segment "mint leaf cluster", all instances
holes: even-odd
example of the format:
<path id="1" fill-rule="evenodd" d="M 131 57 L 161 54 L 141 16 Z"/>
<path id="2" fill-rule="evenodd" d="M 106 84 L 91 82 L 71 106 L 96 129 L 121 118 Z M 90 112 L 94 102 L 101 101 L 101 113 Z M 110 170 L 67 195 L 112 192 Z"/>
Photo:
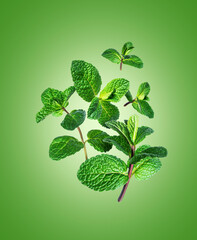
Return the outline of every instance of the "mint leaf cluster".
<path id="1" fill-rule="evenodd" d="M 45 119 L 48 115 L 59 117 L 65 114 L 60 124 L 66 135 L 56 137 L 52 141 L 49 148 L 49 157 L 54 160 L 58 161 L 66 158 L 71 155 L 76 154 L 83 149 L 85 156 L 85 160 L 81 165 L 77 173 L 77 177 L 82 184 L 96 191 L 105 191 L 114 190 L 122 186 L 122 191 L 117 201 L 122 201 L 131 178 L 134 176 L 138 180 L 147 180 L 160 170 L 162 164 L 160 159 L 167 156 L 167 152 L 166 148 L 160 146 L 138 145 L 154 132 L 153 129 L 147 126 L 140 126 L 138 115 L 133 114 L 123 121 L 119 121 L 120 113 L 117 103 L 124 97 L 129 101 L 124 104 L 125 107 L 131 104 L 135 113 L 135 111 L 150 118 L 154 118 L 154 113 L 149 103 L 150 86 L 148 82 L 141 83 L 134 98 L 131 93 L 129 80 L 122 78 L 111 79 L 106 86 L 102 87 L 102 82 L 100 74 L 96 67 L 89 63 L 82 60 L 74 60 L 71 65 L 71 72 L 73 85 L 62 91 L 51 88 L 48 88 L 42 93 L 41 98 L 43 105 L 41 109 L 36 115 L 36 122 L 38 123 Z M 123 45 L 121 54 L 114 49 L 108 49 L 101 55 L 115 63 L 119 63 L 122 70 L 122 63 L 139 68 L 143 67 L 142 59 L 134 55 L 129 55 L 134 48 L 132 42 L 128 42 Z M 88 109 L 72 109 L 68 112 L 68 107 L 72 106 L 72 102 L 71 97 L 75 92 L 85 101 L 90 103 Z M 99 129 L 90 129 L 85 140 L 81 128 L 87 118 L 93 120 L 97 120 L 100 127 Z M 89 158 L 87 151 L 87 144 L 101 154 Z M 77 130 L 79 134 L 79 138 L 72 137 L 67 132 Z M 118 150 L 117 156 L 107 154 L 113 147 Z M 126 156 L 123 162 L 118 156 L 119 151 L 123 152 Z M 110 129 L 116 133 L 112 135 L 102 130 L 106 130 Z"/>

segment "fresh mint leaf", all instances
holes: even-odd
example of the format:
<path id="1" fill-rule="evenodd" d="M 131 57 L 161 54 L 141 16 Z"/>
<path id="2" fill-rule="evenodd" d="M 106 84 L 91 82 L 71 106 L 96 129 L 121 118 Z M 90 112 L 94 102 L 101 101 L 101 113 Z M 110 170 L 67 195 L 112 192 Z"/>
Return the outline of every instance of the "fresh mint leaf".
<path id="1" fill-rule="evenodd" d="M 104 139 L 109 136 L 107 133 L 100 130 L 92 130 L 90 131 L 89 131 L 87 135 L 88 137 L 88 138 L 87 142 L 98 151 L 102 152 L 106 152 L 110 150 L 112 148 L 112 144 L 110 144 L 106 142 L 104 142 Z"/>
<path id="2" fill-rule="evenodd" d="M 75 91 L 75 87 L 73 86 L 70 87 L 63 92 L 64 94 L 64 102 L 67 102 L 72 95 Z"/>
<path id="3" fill-rule="evenodd" d="M 53 111 L 54 110 L 48 109 L 45 105 L 36 115 L 36 122 L 38 123 L 46 118 L 46 116 L 50 115 Z"/>
<path id="4" fill-rule="evenodd" d="M 80 126 L 84 121 L 85 120 L 86 114 L 84 110 L 80 109 L 78 110 L 74 110 L 69 114 L 67 114 L 61 124 L 62 127 L 67 130 L 73 130 Z"/>
<path id="5" fill-rule="evenodd" d="M 53 140 L 50 146 L 49 153 L 50 158 L 54 160 L 59 160 L 67 157 L 68 156 L 72 155 L 81 150 L 84 146 L 84 144 L 83 143 L 78 141 L 76 138 L 69 136 L 60 136 L 62 137 L 58 137 Z"/>
<path id="6" fill-rule="evenodd" d="M 141 146 L 140 146 L 136 149 L 135 154 L 136 155 L 137 155 L 148 148 L 150 148 L 150 145 L 143 145 Z"/>
<path id="7" fill-rule="evenodd" d="M 146 137 L 147 136 L 153 133 L 154 131 L 153 129 L 145 126 L 142 126 L 138 128 L 137 136 L 136 137 L 135 141 L 135 145 L 138 144 L 143 141 Z"/>
<path id="8" fill-rule="evenodd" d="M 132 102 L 133 100 L 133 98 L 130 91 L 128 89 L 128 91 L 125 95 L 125 96 L 129 102 Z"/>
<path id="9" fill-rule="evenodd" d="M 102 84 L 101 79 L 101 78 L 97 69 L 91 64 L 81 60 L 76 60 L 72 62 L 71 69 L 71 73 L 72 75 L 75 88 L 79 96 L 88 102 L 91 102 L 93 98 L 97 95 L 100 90 L 101 84 Z"/>
<path id="10" fill-rule="evenodd" d="M 58 117 L 63 115 L 64 112 L 63 109 L 61 109 L 59 110 L 55 111 L 51 114 L 55 117 Z"/>
<path id="11" fill-rule="evenodd" d="M 98 120 L 101 125 L 105 127 L 107 127 L 106 122 L 113 120 L 117 120 L 119 117 L 119 112 L 118 108 L 109 102 L 105 101 L 100 101 L 102 108 L 102 113 L 99 119 Z"/>
<path id="12" fill-rule="evenodd" d="M 130 146 L 133 145 L 132 141 L 131 141 L 129 132 L 127 127 L 124 123 L 117 121 L 111 120 L 113 121 L 110 121 L 106 123 L 107 127 L 108 127 L 113 130 L 120 134 L 120 135 L 126 139 Z"/>
<path id="13" fill-rule="evenodd" d="M 150 118 L 153 118 L 154 117 L 154 113 L 151 107 L 150 106 L 146 101 L 142 100 L 136 100 L 136 101 L 132 103 L 133 108 L 137 110 L 140 113 Z"/>
<path id="14" fill-rule="evenodd" d="M 150 178 L 152 176 L 159 171 L 162 165 L 160 160 L 156 157 L 153 158 L 149 157 L 145 157 L 145 158 L 140 160 L 140 161 L 135 164 L 133 170 L 132 175 L 135 175 L 135 178 L 138 180 L 146 180 Z"/>
<path id="15" fill-rule="evenodd" d="M 101 92 L 100 94 L 100 98 L 103 100 L 105 100 L 113 102 L 119 102 L 122 97 L 128 92 L 129 86 L 129 81 L 123 78 L 117 78 L 119 79 L 115 79 L 109 82 L 106 86 Z"/>
<path id="16" fill-rule="evenodd" d="M 150 90 L 150 86 L 148 82 L 143 82 L 145 83 L 142 83 L 139 87 L 137 94 L 137 98 L 140 100 L 144 100 L 147 95 L 149 94 Z"/>
<path id="17" fill-rule="evenodd" d="M 52 109 L 57 110 L 62 108 L 64 101 L 64 96 L 63 92 L 60 91 L 55 89 L 49 88 L 48 88 L 42 93 L 41 97 L 41 101 L 42 99 L 43 104 L 49 108 L 50 107 Z"/>
<path id="18" fill-rule="evenodd" d="M 134 55 L 126 55 L 125 57 L 124 55 L 123 64 L 124 64 L 132 66 L 139 68 L 143 68 L 143 64 L 142 60 L 138 57 Z"/>
<path id="19" fill-rule="evenodd" d="M 127 55 L 134 47 L 132 43 L 130 42 L 126 42 L 123 46 L 122 51 L 122 55 Z"/>
<path id="20" fill-rule="evenodd" d="M 114 145 L 116 148 L 124 153 L 128 156 L 131 156 L 131 148 L 128 142 L 125 137 L 124 137 L 121 135 L 117 136 L 110 136 L 105 138 L 104 141 L 105 142 L 107 142 Z"/>
<path id="21" fill-rule="evenodd" d="M 109 49 L 108 49 L 102 53 L 102 56 L 114 63 L 115 63 L 119 64 L 121 61 L 121 56 L 117 50 L 111 48 Z"/>
<path id="22" fill-rule="evenodd" d="M 114 190 L 119 187 L 125 184 L 128 180 L 127 167 L 125 163 L 120 159 L 114 156 L 105 154 L 103 154 L 91 158 L 81 164 L 80 168 L 78 171 L 77 176 L 79 180 L 83 184 L 92 189 L 96 191 L 103 191 Z"/>
<path id="23" fill-rule="evenodd" d="M 137 135 L 139 122 L 138 117 L 137 115 L 134 115 L 130 117 L 127 123 L 127 127 L 129 131 L 132 142 L 133 143 L 135 142 Z"/>
<path id="24" fill-rule="evenodd" d="M 100 115 L 101 117 L 102 110 L 102 106 L 99 100 L 99 98 L 95 97 L 91 102 L 91 103 L 88 109 L 88 114 L 87 114 L 89 119 L 99 119 Z"/>

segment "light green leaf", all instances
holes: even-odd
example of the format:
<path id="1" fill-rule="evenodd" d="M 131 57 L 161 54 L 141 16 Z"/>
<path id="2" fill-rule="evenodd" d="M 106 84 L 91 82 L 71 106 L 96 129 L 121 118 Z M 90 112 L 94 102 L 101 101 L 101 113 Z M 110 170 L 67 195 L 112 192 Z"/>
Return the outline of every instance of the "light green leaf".
<path id="1" fill-rule="evenodd" d="M 152 109 L 148 103 L 146 101 L 142 100 L 138 100 L 134 102 L 133 101 L 132 105 L 134 108 L 135 109 L 140 113 L 150 118 L 153 118 L 154 117 L 154 113 Z"/>
<path id="2" fill-rule="evenodd" d="M 121 56 L 117 50 L 111 48 L 109 49 L 108 49 L 102 53 L 102 56 L 114 63 L 115 63 L 119 64 L 121 61 Z"/>
<path id="3" fill-rule="evenodd" d="M 160 160 L 158 158 L 154 157 L 155 158 L 147 157 L 143 159 L 142 159 L 134 165 L 134 166 L 133 170 L 132 175 L 135 175 L 135 178 L 138 180 L 146 180 L 150 178 L 152 176 L 159 171 L 162 165 Z"/>
<path id="4" fill-rule="evenodd" d="M 107 127 L 105 123 L 112 120 L 117 120 L 119 117 L 119 111 L 117 107 L 113 105 L 109 102 L 105 101 L 100 101 L 100 102 L 102 106 L 102 113 L 99 119 L 98 120 L 99 122 L 102 126 Z"/>
<path id="5" fill-rule="evenodd" d="M 124 55 L 123 64 L 124 64 L 132 66 L 139 68 L 142 68 L 143 67 L 143 63 L 141 59 L 138 57 L 134 55 L 126 55 L 125 57 Z"/>
<path id="6" fill-rule="evenodd" d="M 64 112 L 63 109 L 61 109 L 59 110 L 55 111 L 51 114 L 55 117 L 58 117 L 63 115 Z"/>
<path id="7" fill-rule="evenodd" d="M 99 100 L 99 98 L 95 97 L 96 98 L 92 98 L 94 99 L 92 100 L 88 110 L 88 114 L 87 114 L 89 119 L 99 119 L 100 115 L 101 117 L 102 110 L 102 106 Z"/>
<path id="8" fill-rule="evenodd" d="M 97 69 L 91 64 L 81 60 L 76 60 L 72 62 L 71 69 L 71 73 L 72 75 L 75 88 L 80 97 L 84 99 L 85 101 L 89 102 L 97 95 L 100 90 L 101 84 L 102 84 L 101 79 L 101 78 Z"/>
<path id="9" fill-rule="evenodd" d="M 112 148 L 112 144 L 110 144 L 106 142 L 104 142 L 104 139 L 109 136 L 108 134 L 100 130 L 92 130 L 90 131 L 89 131 L 87 135 L 88 137 L 88 138 L 87 142 L 98 151 L 102 152 L 106 152 L 110 150 Z"/>
<path id="10" fill-rule="evenodd" d="M 116 102 L 120 101 L 121 98 L 128 92 L 129 86 L 129 81 L 123 78 L 117 78 L 119 79 L 115 79 L 109 82 L 106 86 L 101 92 L 100 94 L 100 98 L 103 100 L 107 100 L 112 102 Z"/>
<path id="11" fill-rule="evenodd" d="M 139 87 L 137 94 L 137 98 L 140 100 L 144 100 L 147 95 L 149 94 L 150 90 L 150 86 L 148 82 L 143 82 L 145 83 L 142 83 Z"/>
<path id="12" fill-rule="evenodd" d="M 62 127 L 67 130 L 73 130 L 80 126 L 84 121 L 86 116 L 86 114 L 84 110 L 80 109 L 81 110 L 74 110 L 69 114 L 67 114 L 61 124 Z"/>
<path id="13" fill-rule="evenodd" d="M 145 126 L 142 126 L 138 128 L 137 137 L 136 135 L 135 145 L 138 144 L 143 141 L 146 137 L 147 136 L 153 133 L 154 131 L 153 129 Z"/>
<path id="14" fill-rule="evenodd" d="M 122 55 L 127 55 L 134 47 L 132 43 L 130 42 L 126 42 L 123 46 L 122 51 Z"/>
<path id="15" fill-rule="evenodd" d="M 68 156 L 72 155 L 79 151 L 84 147 L 83 143 L 78 141 L 76 138 L 69 136 L 60 136 L 62 137 L 58 137 L 53 140 L 50 146 L 49 153 L 50 158 L 54 160 L 59 160 L 67 157 Z"/>
<path id="16" fill-rule="evenodd" d="M 134 143 L 137 135 L 138 127 L 139 123 L 138 116 L 136 115 L 134 115 L 130 117 L 127 123 L 127 127 L 129 131 L 132 142 L 133 143 Z"/>
<path id="17" fill-rule="evenodd" d="M 119 187 L 125 184 L 128 180 L 127 167 L 125 163 L 120 159 L 114 156 L 105 154 L 103 154 L 91 158 L 82 163 L 79 170 L 78 171 L 77 176 L 79 180 L 83 184 L 92 189 L 96 191 L 103 191 L 114 190 Z"/>
<path id="18" fill-rule="evenodd" d="M 115 131 L 125 138 L 129 144 L 131 146 L 132 146 L 132 142 L 131 141 L 129 132 L 126 125 L 124 123 L 117 121 L 111 120 L 113 121 L 110 121 L 106 123 L 107 127 L 108 127 Z"/>
<path id="19" fill-rule="evenodd" d="M 45 105 L 36 115 L 36 122 L 38 123 L 46 118 L 46 116 L 50 115 L 53 111 L 54 110 L 48 109 Z"/>
<path id="20" fill-rule="evenodd" d="M 121 135 L 117 136 L 110 136 L 104 139 L 104 142 L 107 142 L 114 145 L 116 148 L 124 153 L 128 156 L 131 157 L 131 148 L 127 140 Z"/>

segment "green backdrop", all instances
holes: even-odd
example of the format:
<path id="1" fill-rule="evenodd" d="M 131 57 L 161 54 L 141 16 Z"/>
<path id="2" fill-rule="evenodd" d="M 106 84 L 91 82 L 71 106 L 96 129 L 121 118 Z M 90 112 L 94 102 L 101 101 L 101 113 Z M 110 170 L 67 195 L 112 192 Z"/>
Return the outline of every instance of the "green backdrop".
<path id="1" fill-rule="evenodd" d="M 86 1 L 33 1 L 8 1 L 1 4 L 1 135 L 1 227 L 0 238 L 4 240 L 33 239 L 37 240 L 66 239 L 73 240 L 84 239 L 88 240 L 107 239 L 195 239 L 196 233 L 196 176 L 195 142 L 196 106 L 196 68 L 195 64 L 196 36 L 195 1 L 124 1 Z M 58 162 L 49 159 L 48 152 L 49 145 L 54 137 L 68 134 L 60 125 L 62 118 L 49 117 L 39 124 L 35 124 L 35 114 L 41 107 L 40 95 L 45 88 L 51 87 L 63 90 L 72 84 L 70 70 L 71 60 L 81 59 L 91 63 L 97 67 L 103 80 L 103 86 L 112 78 L 123 77 L 131 81 L 130 91 L 135 94 L 140 83 L 147 81 L 151 84 L 151 105 L 155 112 L 155 118 L 151 120 L 140 115 L 140 124 L 152 127 L 156 132 L 146 140 L 146 144 L 166 146 L 169 153 L 168 157 L 162 160 L 163 166 L 160 172 L 147 181 L 138 182 L 133 177 L 123 201 L 118 204 L 117 199 L 121 189 L 103 193 L 95 192 L 82 185 L 77 179 L 76 173 L 84 158 L 83 151 Z M 101 57 L 101 52 L 110 47 L 120 49 L 126 41 L 132 41 L 135 47 L 132 52 L 143 59 L 144 69 L 138 69 L 124 65 L 121 73 L 118 66 Z M 79 108 L 87 109 L 89 104 L 80 99 L 75 93 L 67 110 Z M 121 109 L 121 121 L 135 112 L 131 106 L 123 108 L 126 98 L 117 104 Z M 91 128 L 101 128 L 96 121 L 88 120 L 81 126 L 84 136 Z M 93 156 L 98 153 L 88 145 L 88 156 Z M 123 155 L 114 148 L 111 153 L 126 160 Z M 72 134 L 78 138 L 77 130 Z"/>

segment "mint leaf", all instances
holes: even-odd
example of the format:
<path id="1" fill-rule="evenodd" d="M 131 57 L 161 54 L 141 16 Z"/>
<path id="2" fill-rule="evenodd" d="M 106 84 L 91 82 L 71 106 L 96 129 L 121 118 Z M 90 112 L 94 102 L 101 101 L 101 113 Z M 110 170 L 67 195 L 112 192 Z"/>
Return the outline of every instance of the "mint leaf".
<path id="1" fill-rule="evenodd" d="M 99 119 L 98 120 L 99 122 L 102 126 L 107 127 L 107 125 L 105 123 L 111 120 L 117 120 L 119 117 L 119 111 L 117 107 L 113 105 L 109 102 L 105 101 L 100 101 L 102 108 L 102 113 Z"/>
<path id="2" fill-rule="evenodd" d="M 48 109 L 45 105 L 36 115 L 36 122 L 38 123 L 46 118 L 46 116 L 50 115 L 53 111 L 54 110 Z"/>
<path id="3" fill-rule="evenodd" d="M 136 137 L 135 141 L 135 145 L 138 144 L 143 141 L 146 137 L 147 136 L 153 133 L 154 131 L 153 129 L 145 126 L 142 126 L 138 128 L 137 136 Z"/>
<path id="4" fill-rule="evenodd" d="M 147 157 L 143 159 L 142 159 L 134 165 L 134 166 L 133 170 L 132 175 L 135 175 L 135 178 L 138 180 L 146 180 L 150 178 L 152 176 L 159 171 L 162 165 L 160 160 L 158 158 L 154 157 L 155 158 Z"/>
<path id="5" fill-rule="evenodd" d="M 123 46 L 122 51 L 122 55 L 127 55 L 134 47 L 132 43 L 130 42 L 126 42 Z"/>
<path id="6" fill-rule="evenodd" d="M 143 67 L 143 63 L 141 59 L 138 57 L 134 55 L 126 55 L 125 57 L 124 55 L 123 64 L 124 64 L 132 66 L 139 68 L 142 68 Z"/>
<path id="7" fill-rule="evenodd" d="M 138 130 L 138 126 L 139 122 L 138 117 L 137 115 L 134 115 L 130 117 L 127 123 L 127 127 L 129 131 L 131 139 L 133 143 L 135 142 Z"/>
<path id="8" fill-rule="evenodd" d="M 69 136 L 60 136 L 62 137 L 58 137 L 53 140 L 50 146 L 49 153 L 50 158 L 54 160 L 59 160 L 67 157 L 68 156 L 72 155 L 79 151 L 84 147 L 83 143 L 78 141 L 76 138 Z"/>
<path id="9" fill-rule="evenodd" d="M 99 98 L 95 97 L 91 102 L 91 103 L 88 109 L 88 118 L 91 119 L 99 119 L 100 115 L 101 117 L 102 110 L 102 106 L 99 100 Z"/>
<path id="10" fill-rule="evenodd" d="M 149 94 L 150 90 L 150 86 L 148 82 L 143 82 L 145 83 L 142 83 L 139 87 L 137 94 L 137 98 L 140 100 L 144 100 L 147 95 Z"/>
<path id="11" fill-rule="evenodd" d="M 69 114 L 67 114 L 61 124 L 62 127 L 67 130 L 73 130 L 80 126 L 84 121 L 86 116 L 86 114 L 84 110 L 80 109 L 81 110 L 74 110 Z"/>
<path id="12" fill-rule="evenodd" d="M 125 184 L 128 180 L 127 167 L 125 163 L 120 159 L 114 156 L 105 154 L 103 154 L 91 158 L 81 164 L 80 168 L 78 171 L 77 176 L 79 180 L 83 184 L 92 189 L 96 191 L 103 191 L 114 190 L 119 187 Z"/>
<path id="13" fill-rule="evenodd" d="M 140 146 L 136 149 L 135 154 L 136 155 L 137 155 L 144 150 L 147 150 L 145 149 L 150 148 L 150 145 L 143 145 L 141 146 Z"/>
<path id="14" fill-rule="evenodd" d="M 112 144 L 110 144 L 106 142 L 104 142 L 104 139 L 109 136 L 108 134 L 100 130 L 92 130 L 90 131 L 89 131 L 87 135 L 88 137 L 88 138 L 87 142 L 98 151 L 102 152 L 106 152 L 110 150 L 112 148 Z"/>
<path id="15" fill-rule="evenodd" d="M 85 101 L 89 102 L 97 95 L 100 90 L 101 85 L 102 84 L 101 79 L 101 78 L 97 69 L 91 64 L 81 60 L 76 60 L 72 62 L 71 69 L 71 73 L 72 75 L 75 88 L 79 96 L 85 100 Z"/>
<path id="16" fill-rule="evenodd" d="M 52 115 L 56 117 L 62 116 L 64 112 L 63 109 L 62 109 L 52 112 Z"/>
<path id="17" fill-rule="evenodd" d="M 129 90 L 128 91 L 125 95 L 125 96 L 129 102 L 132 102 L 133 100 L 133 98 Z"/>
<path id="18" fill-rule="evenodd" d="M 109 48 L 111 49 L 108 49 L 102 53 L 102 56 L 114 63 L 115 63 L 119 64 L 121 61 L 121 56 L 118 51 L 115 50 L 115 49 Z"/>
<path id="19" fill-rule="evenodd" d="M 73 86 L 70 87 L 63 92 L 64 94 L 64 102 L 67 102 L 72 95 L 75 91 L 75 87 Z"/>
<path id="20" fill-rule="evenodd" d="M 64 96 L 63 92 L 60 91 L 55 89 L 49 88 L 48 88 L 42 93 L 41 98 L 41 99 L 44 105 L 51 108 L 52 109 L 57 110 L 62 108 L 64 101 Z"/>
<path id="21" fill-rule="evenodd" d="M 134 102 L 133 101 L 132 105 L 134 108 L 135 109 L 140 113 L 150 118 L 153 118 L 154 117 L 154 113 L 152 109 L 148 103 L 146 101 L 142 100 L 138 100 Z"/>
<path id="22" fill-rule="evenodd" d="M 112 120 L 113 121 L 110 121 L 106 123 L 107 127 L 108 127 L 120 134 L 120 135 L 126 139 L 130 146 L 133 144 L 130 138 L 130 135 L 126 125 L 124 123 Z"/>
<path id="23" fill-rule="evenodd" d="M 109 82 L 106 86 L 101 92 L 100 94 L 100 98 L 103 100 L 107 100 L 113 102 L 119 102 L 122 97 L 128 92 L 129 86 L 129 81 L 123 78 L 117 78 L 119 79 L 115 79 Z"/>
<path id="24" fill-rule="evenodd" d="M 117 136 L 110 136 L 105 138 L 104 141 L 105 142 L 107 142 L 114 145 L 116 148 L 124 153 L 128 156 L 131 156 L 131 148 L 127 140 L 121 135 Z"/>

